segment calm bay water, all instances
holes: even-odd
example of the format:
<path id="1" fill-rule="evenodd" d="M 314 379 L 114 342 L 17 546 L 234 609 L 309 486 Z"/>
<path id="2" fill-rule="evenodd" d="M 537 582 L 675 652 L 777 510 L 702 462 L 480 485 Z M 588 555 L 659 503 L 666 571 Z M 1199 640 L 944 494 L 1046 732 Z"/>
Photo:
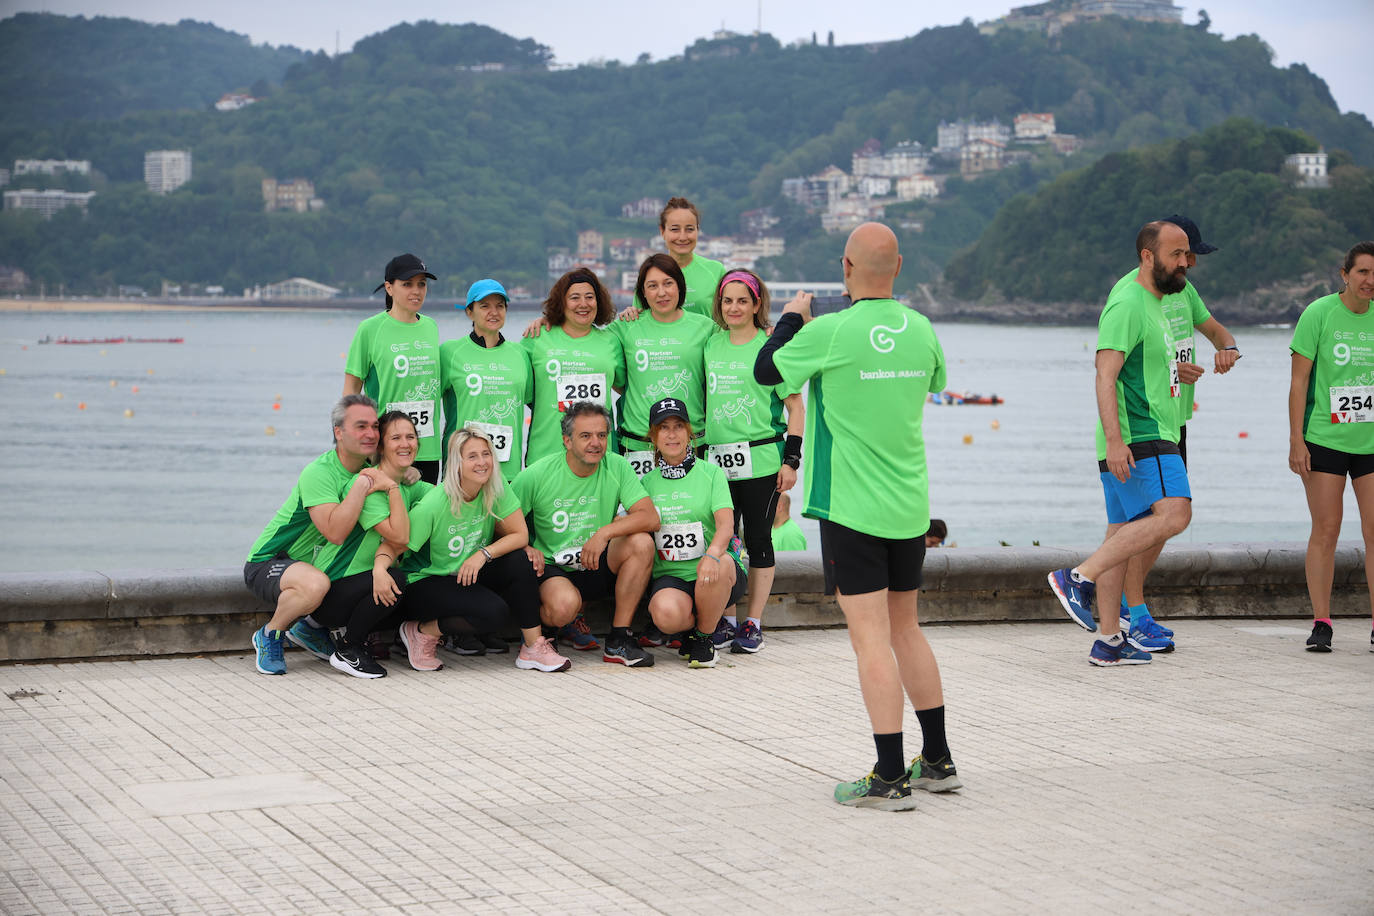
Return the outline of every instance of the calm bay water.
<path id="1" fill-rule="evenodd" d="M 330 446 L 328 411 L 341 392 L 345 350 L 364 311 L 282 310 L 230 312 L 0 312 L 0 387 L 10 420 L 0 457 L 11 471 L 0 513 L 6 536 L 0 571 L 236 566 L 288 493 L 300 468 Z M 1093 345 L 1096 329 L 937 324 L 949 365 L 949 388 L 1005 397 L 1006 405 L 925 407 L 932 513 L 947 520 L 953 541 L 962 546 L 1096 544 L 1105 523 L 1094 455 Z M 1181 542 L 1306 540 L 1308 520 L 1301 484 L 1287 469 L 1288 329 L 1234 328 L 1244 357 L 1226 377 L 1209 373 L 1197 386 L 1198 411 L 1189 426 L 1190 475 L 1194 493 L 1194 521 Z M 36 345 L 42 336 L 185 338 L 185 344 Z M 431 308 L 444 340 L 467 333 L 471 325 L 456 309 Z M 1348 492 L 1342 538 L 1359 539 L 1358 514 Z M 524 327 L 530 313 L 512 313 L 510 327 Z M 815 547 L 815 522 L 801 521 Z"/>

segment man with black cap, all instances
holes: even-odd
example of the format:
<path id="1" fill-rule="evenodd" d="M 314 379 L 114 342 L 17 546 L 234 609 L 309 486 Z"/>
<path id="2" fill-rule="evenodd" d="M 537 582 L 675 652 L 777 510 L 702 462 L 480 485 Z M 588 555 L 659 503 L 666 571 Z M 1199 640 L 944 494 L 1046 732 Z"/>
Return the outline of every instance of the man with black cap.
<path id="1" fill-rule="evenodd" d="M 649 581 L 655 552 L 651 533 L 660 527 L 658 512 L 627 459 L 607 452 L 611 420 L 609 412 L 596 402 L 578 401 L 570 405 L 560 421 L 565 451 L 534 461 L 512 481 L 511 488 L 518 498 L 528 521 L 530 545 L 526 550 L 540 583 L 541 615 L 545 627 L 560 628 L 569 625 L 582 611 L 584 601 L 614 596 L 615 607 L 611 631 L 604 644 L 602 660 L 631 667 L 652 667 L 655 658 L 640 648 L 629 627 Z M 622 506 L 627 514 L 616 515 Z"/>
<path id="2" fill-rule="evenodd" d="M 361 322 L 350 345 L 345 366 L 344 395 L 365 393 L 378 403 L 379 414 L 395 410 L 408 414 L 416 428 L 419 444 L 414 466 L 426 482 L 437 484 L 441 446 L 438 409 L 440 390 L 439 333 L 434 319 L 419 314 L 427 295 L 427 280 L 437 279 L 417 256 L 407 253 L 393 258 L 386 266 L 384 282 L 373 291 L 386 290 L 385 311 Z"/>
<path id="3" fill-rule="evenodd" d="M 1209 313 L 1193 284 L 1189 281 L 1182 292 L 1165 296 L 1161 304 L 1175 346 L 1178 376 L 1176 397 L 1179 423 L 1179 454 L 1186 469 L 1186 424 L 1192 417 L 1194 406 L 1194 385 L 1205 373 L 1205 369 L 1194 362 L 1194 328 L 1200 331 L 1215 347 L 1214 370 L 1218 375 L 1228 372 L 1240 357 L 1234 336 Z M 1172 651 L 1173 631 L 1155 622 L 1145 602 L 1143 590 L 1146 576 L 1156 561 L 1163 547 L 1162 543 L 1130 559 L 1128 564 L 1120 614 L 1122 628 L 1150 646 L 1150 651 Z M 1189 246 L 1187 264 L 1190 271 L 1196 266 L 1198 256 L 1216 252 L 1218 248 L 1202 239 L 1199 226 L 1187 216 L 1173 214 L 1163 220 L 1182 228 L 1187 235 Z M 1132 270 L 1118 282 L 1118 286 L 1133 281 L 1138 271 Z"/>

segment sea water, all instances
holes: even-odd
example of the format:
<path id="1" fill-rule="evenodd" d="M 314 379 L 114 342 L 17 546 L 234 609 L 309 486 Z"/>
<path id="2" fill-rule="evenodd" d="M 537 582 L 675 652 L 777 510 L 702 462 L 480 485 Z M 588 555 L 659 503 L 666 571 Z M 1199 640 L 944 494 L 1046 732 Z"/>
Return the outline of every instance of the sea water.
<path id="1" fill-rule="evenodd" d="M 0 571 L 238 566 L 307 463 L 331 446 L 328 412 L 342 391 L 344 358 L 355 328 L 368 312 L 329 309 L 203 310 L 123 312 L 0 312 L 0 386 L 8 422 L 0 447 L 6 482 L 0 517 L 5 532 Z M 1094 328 L 958 324 L 936 324 L 948 363 L 948 389 L 1003 397 L 999 406 L 924 406 L 932 515 L 946 519 L 952 541 L 961 547 L 1033 544 L 1090 547 L 1100 540 L 1105 521 L 1094 451 Z M 1244 357 L 1225 377 L 1209 372 L 1196 388 L 1197 411 L 1189 427 L 1189 467 L 1194 496 L 1193 524 L 1177 540 L 1183 542 L 1305 540 L 1309 524 L 1301 483 L 1287 468 L 1288 329 L 1232 328 Z M 182 344 L 51 345 L 38 339 L 60 337 L 185 338 Z M 428 304 L 445 340 L 468 333 L 471 325 L 460 310 Z M 1348 492 L 1342 537 L 1359 539 L 1358 514 Z M 534 314 L 513 310 L 507 330 L 522 328 Z M 1199 361 L 1210 367 L 1211 346 L 1199 335 Z M 815 522 L 802 520 L 813 547 L 818 543 Z M 794 514 L 800 515 L 801 484 L 794 491 Z"/>

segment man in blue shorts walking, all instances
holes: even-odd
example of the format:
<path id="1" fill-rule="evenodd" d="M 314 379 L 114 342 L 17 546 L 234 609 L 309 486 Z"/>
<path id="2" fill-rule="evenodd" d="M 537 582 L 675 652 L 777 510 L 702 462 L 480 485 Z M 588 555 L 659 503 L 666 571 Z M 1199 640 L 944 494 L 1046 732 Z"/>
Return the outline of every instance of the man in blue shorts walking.
<path id="1" fill-rule="evenodd" d="M 1095 592 L 1100 592 L 1101 634 L 1090 650 L 1089 663 L 1102 667 L 1148 663 L 1152 656 L 1133 634 L 1122 636 L 1118 611 L 1128 560 L 1183 531 L 1191 521 L 1191 495 L 1178 444 L 1178 409 L 1174 401 L 1180 388 L 1175 350 L 1160 300 L 1185 289 L 1190 240 L 1184 230 L 1171 222 L 1155 221 L 1142 226 L 1135 241 L 1140 265 L 1134 282 L 1119 284 L 1111 293 L 1101 315 L 1095 363 L 1098 413 L 1097 454 L 1108 519 L 1107 535 L 1098 550 L 1076 568 L 1051 571 L 1048 582 L 1071 619 L 1092 633 L 1098 630 L 1093 611 Z"/>

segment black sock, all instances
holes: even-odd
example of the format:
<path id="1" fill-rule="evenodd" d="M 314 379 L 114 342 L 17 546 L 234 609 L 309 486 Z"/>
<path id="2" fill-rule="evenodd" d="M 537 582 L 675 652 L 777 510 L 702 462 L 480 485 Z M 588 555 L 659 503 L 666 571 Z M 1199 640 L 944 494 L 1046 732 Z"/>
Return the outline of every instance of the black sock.
<path id="1" fill-rule="evenodd" d="M 873 735 L 878 758 L 875 768 L 877 775 L 886 781 L 891 782 L 904 774 L 906 766 L 903 747 L 903 732 Z"/>
<path id="2" fill-rule="evenodd" d="M 921 755 L 926 761 L 934 763 L 950 757 L 945 730 L 945 709 L 944 705 L 926 710 L 916 710 L 916 714 L 922 730 L 923 744 Z"/>
<path id="3" fill-rule="evenodd" d="M 623 637 L 628 639 L 632 637 L 631 627 L 620 627 L 612 626 L 610 630 L 610 637 Z"/>

